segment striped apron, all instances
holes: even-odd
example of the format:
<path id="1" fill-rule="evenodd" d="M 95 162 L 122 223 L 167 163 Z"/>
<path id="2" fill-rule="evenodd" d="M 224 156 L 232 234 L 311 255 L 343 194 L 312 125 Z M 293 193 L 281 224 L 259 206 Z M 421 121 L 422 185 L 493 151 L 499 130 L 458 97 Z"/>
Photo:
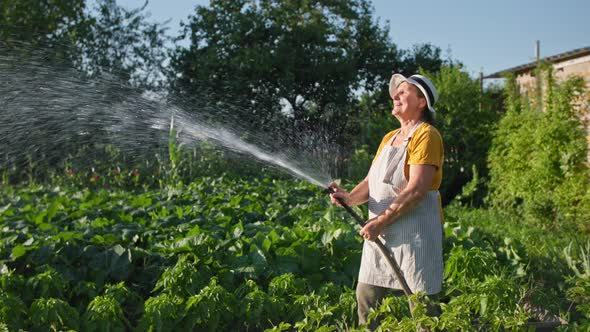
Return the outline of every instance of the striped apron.
<path id="1" fill-rule="evenodd" d="M 442 250 L 443 231 L 439 206 L 439 194 L 437 189 L 428 192 L 424 198 L 414 209 L 403 215 L 392 224 L 386 227 L 380 237 L 385 246 L 393 255 L 400 267 L 412 292 L 424 292 L 428 295 L 440 293 L 444 272 Z M 389 141 L 371 167 L 368 174 L 369 190 L 369 218 L 371 219 L 382 213 L 408 184 L 404 171 L 408 143 L 419 124 L 417 124 L 401 146 L 394 148 L 391 144 L 399 132 Z M 359 275 L 359 282 L 372 285 L 396 289 L 402 289 L 401 285 L 374 242 L 365 240 L 363 250 Z"/>

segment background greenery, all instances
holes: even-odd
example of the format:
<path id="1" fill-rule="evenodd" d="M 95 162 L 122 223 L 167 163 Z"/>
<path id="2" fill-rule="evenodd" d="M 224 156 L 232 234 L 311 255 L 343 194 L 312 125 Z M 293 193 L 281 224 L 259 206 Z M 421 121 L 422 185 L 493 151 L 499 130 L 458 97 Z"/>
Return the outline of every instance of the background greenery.
<path id="1" fill-rule="evenodd" d="M 78 75 L 88 82 L 119 81 L 113 98 L 152 91 L 164 95 L 180 107 L 208 121 L 236 129 L 249 141 L 264 133 L 274 148 L 311 149 L 319 140 L 302 140 L 302 133 L 314 132 L 333 148 L 332 176 L 349 188 L 364 177 L 382 136 L 398 126 L 390 114 L 392 104 L 387 94 L 388 79 L 394 71 L 409 75 L 418 71 L 431 78 L 438 89 L 437 124 L 445 143 L 444 179 L 441 191 L 445 205 L 445 291 L 440 300 L 442 316 L 430 319 L 418 310 L 412 318 L 403 299 L 388 299 L 372 316 L 386 316 L 382 328 L 407 331 L 418 323 L 442 330 L 491 330 L 524 329 L 528 320 L 569 320 L 564 330 L 590 329 L 590 175 L 587 164 L 587 145 L 579 113 L 589 105 L 589 91 L 580 77 L 556 83 L 548 64 L 537 69 L 545 85 L 542 102 L 518 91 L 513 76 L 501 87 L 482 89 L 479 81 L 468 76 L 457 59 L 443 59 L 439 48 L 428 44 L 401 51 L 390 38 L 388 28 L 375 20 L 369 1 L 262 1 L 216 0 L 192 13 L 182 36 L 168 36 L 164 25 L 147 21 L 145 9 L 125 10 L 111 0 L 98 0 L 91 9 L 86 1 L 5 1 L 0 2 L 0 59 L 38 60 L 64 77 Z M 29 142 L 15 136 L 0 143 L 3 156 L 0 204 L 0 328 L 8 330 L 220 330 L 237 327 L 241 330 L 356 330 L 354 287 L 360 256 L 360 241 L 348 216 L 331 206 L 318 188 L 293 180 L 282 172 L 203 142 L 187 148 L 178 143 L 172 130 L 166 143 L 146 141 L 134 157 L 103 142 L 73 143 L 54 148 L 50 143 L 61 131 L 31 134 Z M 39 149 L 17 156 L 8 156 L 8 145 L 24 144 L 60 150 L 49 160 Z M 9 115 L 10 96 L 5 95 L 0 110 Z M 31 72 L 31 76 L 50 80 L 53 72 Z M 280 101 L 290 103 L 293 112 L 285 113 Z M 177 44 L 184 37 L 190 40 L 188 47 Z"/>

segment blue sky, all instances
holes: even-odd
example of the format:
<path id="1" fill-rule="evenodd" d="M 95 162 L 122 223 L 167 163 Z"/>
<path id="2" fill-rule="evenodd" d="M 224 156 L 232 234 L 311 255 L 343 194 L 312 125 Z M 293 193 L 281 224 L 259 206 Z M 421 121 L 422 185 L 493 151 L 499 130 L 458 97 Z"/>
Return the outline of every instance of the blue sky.
<path id="1" fill-rule="evenodd" d="M 498 0 L 490 1 L 468 0 L 423 0 L 419 1 L 373 0 L 375 17 L 379 17 L 383 26 L 388 19 L 391 38 L 401 49 L 407 49 L 418 43 L 431 43 L 441 48 L 445 57 L 449 50 L 451 57 L 462 62 L 473 77 L 483 70 L 484 75 L 533 61 L 536 40 L 540 40 L 541 58 L 583 47 L 590 47 L 590 0 Z M 169 19 L 169 34 L 177 35 L 180 20 L 187 21 L 188 15 L 193 13 L 196 5 L 208 5 L 209 0 L 150 0 L 147 8 L 153 21 L 162 22 Z M 143 4 L 145 0 L 117 0 L 118 4 L 128 8 L 137 8 Z"/>

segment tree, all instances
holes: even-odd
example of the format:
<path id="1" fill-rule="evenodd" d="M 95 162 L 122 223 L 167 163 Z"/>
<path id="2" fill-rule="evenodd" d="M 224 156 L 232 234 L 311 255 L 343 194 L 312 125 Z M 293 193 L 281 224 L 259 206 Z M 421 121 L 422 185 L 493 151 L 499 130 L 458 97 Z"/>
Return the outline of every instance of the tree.
<path id="1" fill-rule="evenodd" d="M 430 44 L 415 44 L 410 51 L 405 51 L 402 63 L 405 71 L 410 75 L 418 72 L 422 70 L 434 72 L 438 72 L 440 68 L 446 62 L 441 59 L 441 49 Z"/>
<path id="2" fill-rule="evenodd" d="M 146 89 L 162 89 L 166 84 L 164 71 L 168 55 L 165 44 L 169 39 L 165 33 L 166 29 L 165 25 L 148 22 L 148 18 L 144 11 L 147 5 L 147 1 L 142 7 L 131 10 L 127 10 L 117 5 L 115 0 L 99 0 L 91 19 L 92 24 L 90 25 L 86 35 L 81 38 L 77 45 L 80 55 L 77 59 L 77 67 L 92 76 L 97 76 L 108 73 L 116 76 L 135 87 Z"/>
<path id="3" fill-rule="evenodd" d="M 331 1 L 323 0 L 213 0 L 208 7 L 198 7 L 185 28 L 184 37 L 190 37 L 190 46 L 186 48 L 178 47 L 172 58 L 173 71 L 177 76 L 172 79 L 172 90 L 183 98 L 190 98 L 202 114 L 237 123 L 253 122 L 250 127 L 271 131 L 280 128 L 284 136 L 296 137 L 303 127 L 327 134 L 331 141 L 350 146 L 351 137 L 359 132 L 355 122 L 359 115 L 356 105 L 358 91 L 386 91 L 390 75 L 394 72 L 404 72 L 403 54 L 388 37 L 388 31 L 372 18 L 372 7 L 364 0 Z"/>
<path id="4" fill-rule="evenodd" d="M 63 0 L 47 1 L 39 0 L 35 1 L 7 0 L 3 0 L 0 4 L 0 40 L 45 40 L 57 43 L 62 43 L 68 40 L 76 40 L 75 36 L 80 34 L 87 22 L 87 18 L 84 13 L 85 7 L 85 0 Z"/>
<path id="5" fill-rule="evenodd" d="M 63 59 L 70 57 L 74 46 L 79 39 L 87 34 L 91 22 L 85 12 L 86 5 L 84 0 L 57 0 L 53 1 L 39 0 L 22 1 L 18 0 L 2 0 L 0 4 L 0 45 L 4 45 L 10 52 L 24 42 L 29 44 L 33 47 L 42 47 L 52 50 L 54 57 Z"/>
<path id="6" fill-rule="evenodd" d="M 481 91 L 479 80 L 470 78 L 468 73 L 462 70 L 460 66 L 443 66 L 437 74 L 429 74 L 439 93 L 439 100 L 435 106 L 437 126 L 442 134 L 445 147 L 445 159 L 443 173 L 443 182 L 441 186 L 441 194 L 445 203 L 449 202 L 460 193 L 464 185 L 474 178 L 474 172 L 485 178 L 488 173 L 486 157 L 491 146 L 492 135 L 499 118 L 498 113 L 491 107 L 492 103 L 486 101 L 487 95 Z M 477 193 L 476 202 L 482 203 L 485 192 L 482 190 Z"/>
<path id="7" fill-rule="evenodd" d="M 144 7 L 128 11 L 117 5 L 115 0 L 97 0 L 95 10 L 89 10 L 84 0 L 57 0 L 53 1 L 39 0 L 22 1 L 18 0 L 4 0 L 0 4 L 0 42 L 7 47 L 2 52 L 26 54 L 44 52 L 47 65 L 55 64 L 71 66 L 94 78 L 107 72 L 134 86 L 144 88 L 161 88 L 165 84 L 164 67 L 167 55 L 164 45 L 167 40 L 165 33 L 165 27 L 157 23 L 148 23 Z"/>
<path id="8" fill-rule="evenodd" d="M 101 154 L 96 147 L 104 150 L 114 136 L 108 132 L 110 126 L 120 124 L 120 119 L 126 116 L 136 116 L 128 109 L 113 107 L 141 93 L 143 89 L 159 89 L 165 85 L 163 71 L 167 55 L 164 46 L 166 37 L 160 24 L 148 23 L 144 13 L 145 7 L 129 11 L 117 6 L 114 0 L 98 0 L 94 11 L 87 10 L 85 1 L 47 1 L 41 0 L 19 1 L 7 0 L 0 3 L 0 75 L 3 79 L 0 85 L 0 115 L 4 129 L 0 133 L 3 138 L 0 147 L 3 168 L 19 170 L 24 165 L 38 165 L 37 169 L 46 172 L 57 166 L 61 166 L 69 154 L 78 155 L 80 160 L 88 161 Z M 21 172 L 16 176 L 21 177 L 25 174 Z"/>

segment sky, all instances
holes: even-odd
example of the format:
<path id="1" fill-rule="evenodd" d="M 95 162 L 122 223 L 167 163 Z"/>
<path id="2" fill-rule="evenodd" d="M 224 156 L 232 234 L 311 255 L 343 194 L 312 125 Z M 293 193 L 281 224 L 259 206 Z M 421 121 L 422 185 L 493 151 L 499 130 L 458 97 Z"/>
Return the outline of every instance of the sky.
<path id="1" fill-rule="evenodd" d="M 546 57 L 584 47 L 590 47 L 590 0 L 495 0 L 491 1 L 469 0 L 423 0 L 419 1 L 373 0 L 374 10 L 374 17 L 378 18 L 381 25 L 389 28 L 391 40 L 401 49 L 409 49 L 415 44 L 430 43 L 441 48 L 444 59 L 448 57 L 463 63 L 467 71 L 475 78 L 481 71 L 485 75 L 534 61 L 536 40 L 540 40 L 540 57 Z M 152 21 L 161 22 L 168 20 L 169 34 L 178 35 L 180 21 L 188 22 L 187 17 L 194 12 L 197 5 L 205 6 L 209 4 L 209 0 L 149 0 L 147 10 Z M 146 0 L 117 0 L 118 4 L 129 9 L 140 7 Z"/>

